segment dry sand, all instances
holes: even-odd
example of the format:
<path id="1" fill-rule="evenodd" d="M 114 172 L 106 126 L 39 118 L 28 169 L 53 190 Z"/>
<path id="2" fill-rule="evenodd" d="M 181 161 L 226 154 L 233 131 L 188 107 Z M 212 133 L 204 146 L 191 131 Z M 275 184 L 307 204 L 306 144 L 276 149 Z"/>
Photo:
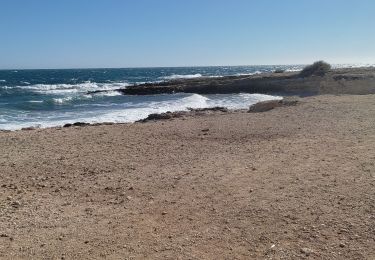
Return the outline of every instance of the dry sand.
<path id="1" fill-rule="evenodd" d="M 263 113 L 249 113 L 239 112 L 192 117 L 145 123 L 9 132 L 0 132 L 0 259 L 15 259 L 196 259 L 375 259 L 375 95 L 360 96 L 320 96 L 305 98 L 298 106 L 282 107 Z"/>

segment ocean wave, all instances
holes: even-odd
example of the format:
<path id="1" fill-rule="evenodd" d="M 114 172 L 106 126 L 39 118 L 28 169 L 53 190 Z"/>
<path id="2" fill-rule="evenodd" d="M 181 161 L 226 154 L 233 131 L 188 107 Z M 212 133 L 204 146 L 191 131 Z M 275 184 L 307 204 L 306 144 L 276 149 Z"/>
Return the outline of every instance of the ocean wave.
<path id="1" fill-rule="evenodd" d="M 256 75 L 264 73 L 265 72 L 259 71 L 254 71 L 256 72 L 246 73 L 240 73 L 234 74 L 237 76 L 249 76 Z"/>
<path id="2" fill-rule="evenodd" d="M 185 79 L 197 78 L 202 77 L 202 74 L 192 74 L 182 75 L 175 74 L 168 76 L 160 77 L 160 79 L 168 80 Z"/>
<path id="3" fill-rule="evenodd" d="M 96 93 L 96 96 L 104 96 L 108 97 L 119 96 L 123 95 L 120 92 L 116 91 L 105 91 L 107 92 L 102 92 Z"/>
<path id="4" fill-rule="evenodd" d="M 11 88 L 15 88 L 33 91 L 42 94 L 58 94 L 79 93 L 84 93 L 90 91 L 97 91 L 108 90 L 108 91 L 126 87 L 131 84 L 125 82 L 111 83 L 104 83 L 87 82 L 79 84 L 39 84 L 28 86 L 17 86 Z"/>
<path id="5" fill-rule="evenodd" d="M 73 100 L 73 97 L 67 97 L 63 98 L 54 98 L 52 99 L 55 104 L 61 105 L 70 101 Z"/>
<path id="6" fill-rule="evenodd" d="M 1 79 L 0 82 L 8 82 L 5 80 Z"/>
<path id="7" fill-rule="evenodd" d="M 357 68 L 370 67 L 374 67 L 375 65 L 375 64 L 369 63 L 356 63 L 354 64 L 332 64 L 332 67 L 336 69 L 345 68 Z"/>
<path id="8" fill-rule="evenodd" d="M 7 116 L 4 120 L 0 122 L 0 129 L 15 130 L 30 126 L 47 127 L 61 126 L 67 123 L 79 122 L 94 123 L 110 122 L 119 123 L 131 123 L 146 118 L 149 114 L 180 111 L 186 111 L 190 108 L 206 108 L 218 106 L 223 106 L 232 109 L 246 109 L 251 105 L 260 101 L 276 99 L 282 99 L 280 97 L 258 94 L 225 94 L 205 95 L 178 93 L 180 94 L 167 95 L 147 96 L 138 101 L 131 99 L 121 103 L 89 104 L 85 104 L 85 109 L 72 110 L 66 111 L 55 110 L 44 113 L 34 112 L 37 113 L 33 115 L 27 114 L 28 119 L 23 115 L 21 119 L 19 114 L 11 116 Z M 53 98 L 53 102 L 57 105 L 63 105 L 71 102 L 76 99 L 72 97 Z M 81 103 L 76 106 L 82 106 Z"/>

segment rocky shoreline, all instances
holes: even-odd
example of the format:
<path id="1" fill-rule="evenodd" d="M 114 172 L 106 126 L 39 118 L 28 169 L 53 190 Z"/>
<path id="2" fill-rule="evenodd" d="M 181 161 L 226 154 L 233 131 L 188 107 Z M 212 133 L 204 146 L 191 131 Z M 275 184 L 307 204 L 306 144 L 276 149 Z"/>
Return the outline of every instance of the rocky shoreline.
<path id="1" fill-rule="evenodd" d="M 190 79 L 180 79 L 155 83 L 148 83 L 130 86 L 125 88 L 115 90 L 125 95 L 146 95 L 163 94 L 182 93 L 213 94 L 246 93 L 252 93 L 307 96 L 323 94 L 375 94 L 375 68 L 371 67 L 365 68 L 356 68 L 336 69 L 330 70 L 325 76 L 315 76 L 303 77 L 297 72 L 271 73 L 266 73 L 254 75 L 240 76 L 210 77 L 205 77 Z M 99 93 L 104 91 L 97 91 L 95 92 L 89 92 L 89 94 Z"/>

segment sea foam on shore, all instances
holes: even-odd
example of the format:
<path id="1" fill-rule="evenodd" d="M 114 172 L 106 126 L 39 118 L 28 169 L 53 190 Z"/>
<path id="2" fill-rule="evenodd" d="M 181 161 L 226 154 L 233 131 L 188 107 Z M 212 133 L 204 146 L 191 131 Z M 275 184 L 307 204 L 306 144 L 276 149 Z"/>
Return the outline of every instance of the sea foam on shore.
<path id="1" fill-rule="evenodd" d="M 179 93 L 181 94 L 165 95 L 135 96 L 125 96 L 103 97 L 115 99 L 110 103 L 106 102 L 92 102 L 96 97 L 89 99 L 83 104 L 78 104 L 74 99 L 67 97 L 54 100 L 56 106 L 61 106 L 63 109 L 55 109 L 48 111 L 32 111 L 22 114 L 0 115 L 0 129 L 9 130 L 15 130 L 27 127 L 48 127 L 61 126 L 68 123 L 80 122 L 91 123 L 111 122 L 118 123 L 131 123 L 146 118 L 149 114 L 182 111 L 186 111 L 190 108 L 226 107 L 230 109 L 247 109 L 250 105 L 261 101 L 277 99 L 281 99 L 281 97 L 258 94 L 227 94 L 205 95 Z M 29 104 L 33 107 L 44 106 L 47 104 L 34 101 Z M 65 110 L 64 107 L 72 106 L 73 108 Z"/>

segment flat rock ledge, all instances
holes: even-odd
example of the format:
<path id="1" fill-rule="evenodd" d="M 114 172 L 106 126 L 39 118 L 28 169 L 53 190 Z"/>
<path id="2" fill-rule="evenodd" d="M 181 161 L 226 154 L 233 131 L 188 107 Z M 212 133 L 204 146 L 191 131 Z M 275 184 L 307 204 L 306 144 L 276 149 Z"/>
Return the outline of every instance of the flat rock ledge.
<path id="1" fill-rule="evenodd" d="M 248 112 L 251 113 L 256 113 L 269 111 L 275 108 L 285 106 L 293 106 L 297 105 L 299 101 L 296 99 L 290 98 L 286 98 L 282 100 L 272 100 L 259 102 L 250 106 Z"/>

